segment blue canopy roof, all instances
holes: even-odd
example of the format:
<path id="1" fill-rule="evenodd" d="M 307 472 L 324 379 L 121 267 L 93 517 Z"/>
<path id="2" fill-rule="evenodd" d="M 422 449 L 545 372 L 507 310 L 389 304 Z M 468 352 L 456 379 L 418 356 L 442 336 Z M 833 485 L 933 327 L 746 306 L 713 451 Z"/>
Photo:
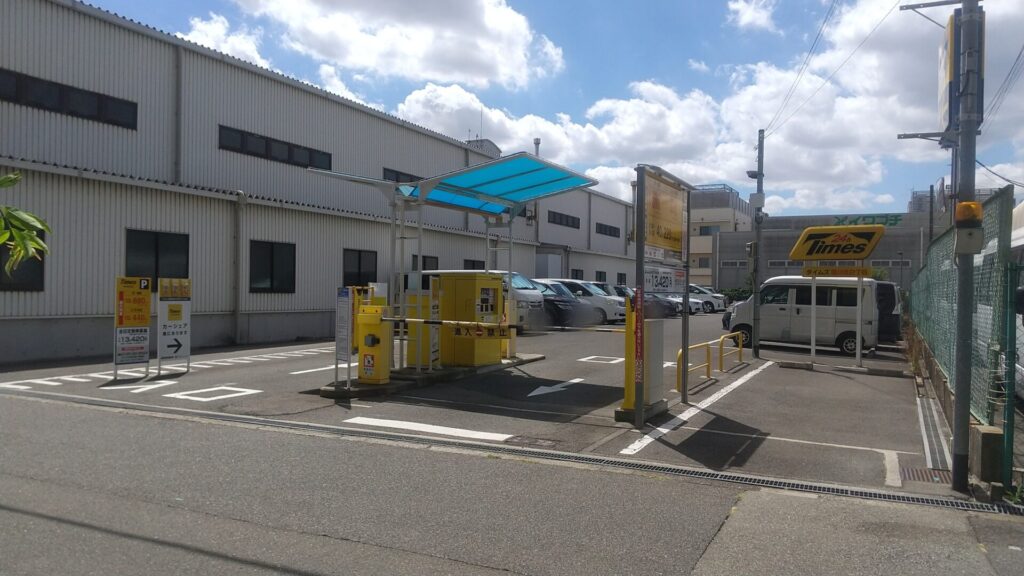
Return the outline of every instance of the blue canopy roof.
<path id="1" fill-rule="evenodd" d="M 520 152 L 488 162 L 411 184 L 400 186 L 400 191 L 407 197 L 418 198 L 423 190 L 427 190 L 424 202 L 490 214 L 501 214 L 513 206 L 577 189 L 595 186 L 597 181 L 524 152 Z"/>

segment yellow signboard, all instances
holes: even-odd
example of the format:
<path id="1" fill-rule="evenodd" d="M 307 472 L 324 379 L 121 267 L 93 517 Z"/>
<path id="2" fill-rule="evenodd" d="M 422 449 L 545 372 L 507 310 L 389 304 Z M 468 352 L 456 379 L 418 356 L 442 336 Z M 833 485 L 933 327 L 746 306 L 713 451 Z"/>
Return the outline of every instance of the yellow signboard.
<path id="1" fill-rule="evenodd" d="M 162 300 L 177 300 L 175 299 L 187 300 L 191 299 L 192 292 L 191 279 L 175 278 L 159 278 L 159 298 Z"/>
<path id="2" fill-rule="evenodd" d="M 806 228 L 790 252 L 789 260 L 805 261 L 841 259 L 846 260 L 863 260 L 869 257 L 879 242 L 886 228 L 881 225 L 852 225 L 850 226 L 819 226 Z"/>
<path id="3" fill-rule="evenodd" d="M 802 270 L 802 276 L 807 277 L 867 277 L 871 275 L 871 269 L 868 267 L 861 267 L 855 266 L 851 267 L 813 266 L 804 266 Z"/>
<path id="4" fill-rule="evenodd" d="M 151 311 L 151 279 L 139 277 L 117 277 L 116 284 L 115 320 L 117 328 L 128 327 L 148 327 L 150 323 Z"/>
<path id="5" fill-rule="evenodd" d="M 687 226 L 685 221 L 686 213 L 687 193 L 680 186 L 648 170 L 644 182 L 646 230 L 645 241 L 647 245 L 661 248 L 680 254 L 684 252 L 685 231 Z"/>

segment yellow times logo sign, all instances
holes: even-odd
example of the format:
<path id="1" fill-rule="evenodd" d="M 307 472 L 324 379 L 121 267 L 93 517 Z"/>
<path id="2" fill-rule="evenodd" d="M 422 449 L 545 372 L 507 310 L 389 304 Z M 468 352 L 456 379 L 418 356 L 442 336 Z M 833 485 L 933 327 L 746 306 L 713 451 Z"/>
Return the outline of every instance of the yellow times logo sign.
<path id="1" fill-rule="evenodd" d="M 790 252 L 789 259 L 801 261 L 826 260 L 840 259 L 845 260 L 865 260 L 874 251 L 884 232 L 884 225 L 852 225 L 850 226 L 819 226 L 806 228 Z"/>

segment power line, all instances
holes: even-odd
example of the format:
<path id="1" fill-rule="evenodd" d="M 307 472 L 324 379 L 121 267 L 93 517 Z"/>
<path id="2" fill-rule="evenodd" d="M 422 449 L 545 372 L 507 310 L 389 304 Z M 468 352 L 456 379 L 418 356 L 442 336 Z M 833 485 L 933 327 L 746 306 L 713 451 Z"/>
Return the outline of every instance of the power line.
<path id="1" fill-rule="evenodd" d="M 1016 186 L 1024 188 L 1024 183 L 1017 181 L 1011 179 L 1001 175 L 990 168 L 979 160 L 975 160 L 977 164 L 993 175 L 1007 182 Z"/>
<path id="2" fill-rule="evenodd" d="M 1024 44 L 1022 46 L 1002 83 L 997 90 L 990 101 L 985 113 L 986 121 L 990 121 L 999 111 L 1006 96 L 1012 89 L 1014 85 L 1024 71 Z"/>
<path id="3" fill-rule="evenodd" d="M 838 73 L 877 30 L 891 14 L 902 0 L 896 0 L 890 8 L 876 24 L 871 30 L 839 65 L 836 69 L 832 71 L 811 95 L 801 103 L 799 107 L 791 113 L 783 120 L 770 132 L 765 135 L 767 137 L 776 132 L 789 120 L 794 116 L 827 85 L 834 76 Z"/>
<path id="4" fill-rule="evenodd" d="M 789 103 L 807 68 L 810 60 L 815 53 L 817 46 L 825 28 L 831 19 L 838 4 L 838 0 L 833 0 L 820 25 L 816 35 L 798 71 L 798 74 L 789 88 L 780 106 L 765 129 L 770 131 L 774 124 Z"/>

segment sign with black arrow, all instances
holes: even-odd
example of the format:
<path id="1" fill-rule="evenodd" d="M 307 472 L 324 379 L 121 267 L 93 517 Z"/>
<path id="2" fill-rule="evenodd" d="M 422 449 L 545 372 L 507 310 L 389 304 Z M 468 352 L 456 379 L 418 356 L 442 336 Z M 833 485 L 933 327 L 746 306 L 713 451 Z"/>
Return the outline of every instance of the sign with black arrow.
<path id="1" fill-rule="evenodd" d="M 159 359 L 189 358 L 190 354 L 191 310 L 191 279 L 176 279 L 160 278 L 158 286 L 158 316 L 157 331 L 158 339 L 157 346 Z"/>

